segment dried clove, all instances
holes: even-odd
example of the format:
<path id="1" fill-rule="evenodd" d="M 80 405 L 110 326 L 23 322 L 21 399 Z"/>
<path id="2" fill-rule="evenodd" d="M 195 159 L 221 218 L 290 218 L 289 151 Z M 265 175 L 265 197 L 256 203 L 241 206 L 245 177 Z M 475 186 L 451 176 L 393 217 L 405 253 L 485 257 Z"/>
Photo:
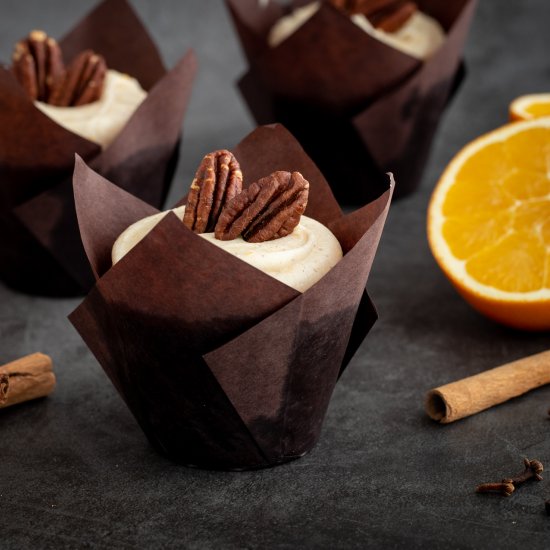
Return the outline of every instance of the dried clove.
<path id="1" fill-rule="evenodd" d="M 499 483 L 486 483 L 476 486 L 476 492 L 481 493 L 499 493 L 504 496 L 510 496 L 519 485 L 531 479 L 539 481 L 543 479 L 541 475 L 544 469 L 542 464 L 538 459 L 530 460 L 524 457 L 524 471 L 511 478 L 505 478 Z M 550 516 L 550 502 L 549 500 L 547 506 L 547 511 Z"/>
<path id="2" fill-rule="evenodd" d="M 504 496 L 510 496 L 514 492 L 515 488 L 513 483 L 505 482 L 500 483 L 486 483 L 476 486 L 476 493 L 498 493 Z"/>
<path id="3" fill-rule="evenodd" d="M 543 471 L 543 465 L 540 461 L 535 459 L 531 460 L 524 458 L 524 464 L 525 468 L 524 471 L 512 478 L 506 478 L 501 481 L 504 483 L 512 483 L 516 487 L 521 484 L 531 479 L 537 479 L 535 480 L 540 481 L 544 478 L 540 475 Z"/>

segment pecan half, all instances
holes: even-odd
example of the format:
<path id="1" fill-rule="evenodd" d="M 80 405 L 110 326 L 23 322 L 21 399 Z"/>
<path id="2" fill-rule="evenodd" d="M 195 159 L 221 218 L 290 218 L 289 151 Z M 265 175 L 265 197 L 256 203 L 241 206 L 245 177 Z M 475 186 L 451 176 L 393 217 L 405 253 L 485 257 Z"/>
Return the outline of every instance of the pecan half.
<path id="1" fill-rule="evenodd" d="M 52 91 L 49 101 L 52 105 L 61 106 L 77 106 L 87 104 L 98 100 L 101 96 L 103 90 L 107 69 L 105 59 L 100 55 L 95 53 L 91 50 L 85 50 L 77 56 L 68 68 L 63 79 L 59 81 Z"/>
<path id="2" fill-rule="evenodd" d="M 242 175 L 238 161 L 230 151 L 224 150 L 218 150 L 205 155 L 196 173 L 189 192 L 183 220 L 184 225 L 196 233 L 212 232 L 214 229 L 225 204 L 242 191 Z"/>
<path id="3" fill-rule="evenodd" d="M 307 204 L 309 189 L 309 182 L 298 172 L 278 171 L 253 183 L 226 205 L 221 214 L 215 229 L 215 238 L 222 240 L 232 240 L 242 235 L 243 239 L 249 242 L 262 242 L 283 237 L 291 233 L 298 224 Z"/>
<path id="4" fill-rule="evenodd" d="M 350 4 L 352 4 L 353 0 L 327 0 L 327 3 L 331 5 L 335 8 L 345 13 L 350 13 Z"/>
<path id="5" fill-rule="evenodd" d="M 32 100 L 48 102 L 52 91 L 64 75 L 64 65 L 60 48 L 57 42 L 43 31 L 34 30 L 24 39 L 16 43 L 12 57 L 12 72 L 25 90 Z"/>
<path id="6" fill-rule="evenodd" d="M 389 33 L 398 31 L 412 16 L 418 9 L 417 5 L 413 2 L 406 1 L 404 2 L 398 2 L 395 6 L 375 13 L 368 17 L 374 27 Z"/>
<path id="7" fill-rule="evenodd" d="M 399 0 L 328 0 L 329 4 L 348 15 L 362 14 L 368 17 L 377 11 L 388 8 Z"/>
<path id="8" fill-rule="evenodd" d="M 395 32 L 401 28 L 418 9 L 416 4 L 407 0 L 327 0 L 331 5 L 348 15 L 361 14 L 365 15 L 369 20 L 373 26 L 387 32 Z"/>

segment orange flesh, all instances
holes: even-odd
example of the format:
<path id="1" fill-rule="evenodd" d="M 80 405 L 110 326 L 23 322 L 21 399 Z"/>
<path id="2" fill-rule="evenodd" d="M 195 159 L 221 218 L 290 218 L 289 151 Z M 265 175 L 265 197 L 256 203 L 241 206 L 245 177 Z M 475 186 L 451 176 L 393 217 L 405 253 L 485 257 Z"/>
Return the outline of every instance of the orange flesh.
<path id="1" fill-rule="evenodd" d="M 467 158 L 458 169 L 441 205 L 442 223 L 441 234 L 454 258 L 463 262 L 466 277 L 486 286 L 510 294 L 510 302 L 521 302 L 521 293 L 550 290 L 550 127 L 534 127 L 506 137 L 502 140 L 490 142 Z M 481 296 L 478 287 L 475 293 L 453 271 L 453 266 L 445 265 L 445 255 L 433 250 L 440 264 L 466 298 L 485 314 L 512 325 L 518 314 L 495 299 Z M 541 315 L 550 329 L 550 302 L 545 302 Z"/>

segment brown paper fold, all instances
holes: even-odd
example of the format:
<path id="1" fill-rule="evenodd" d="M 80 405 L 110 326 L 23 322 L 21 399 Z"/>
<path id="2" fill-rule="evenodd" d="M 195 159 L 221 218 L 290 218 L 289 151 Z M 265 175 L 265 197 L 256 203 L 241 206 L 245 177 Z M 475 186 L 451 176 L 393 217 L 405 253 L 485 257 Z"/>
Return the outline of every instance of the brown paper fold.
<path id="1" fill-rule="evenodd" d="M 124 226 L 143 217 L 149 209 L 138 199 L 113 186 L 78 159 L 74 176 L 75 201 L 83 242 L 98 282 L 84 301 L 69 317 L 104 369 L 154 446 L 173 460 L 202 467 L 237 469 L 275 465 L 303 455 L 316 443 L 335 383 L 376 319 L 376 312 L 364 289 L 389 207 L 392 189 L 388 183 L 383 195 L 350 215 L 343 216 L 322 175 L 293 138 L 281 125 L 257 128 L 234 149 L 248 183 L 277 169 L 302 170 L 311 187 L 307 215 L 329 225 L 341 243 L 346 255 L 324 278 L 302 294 L 216 247 L 190 231 L 171 213 L 115 266 L 110 267 L 110 249 Z"/>
<path id="2" fill-rule="evenodd" d="M 249 70 L 240 80 L 238 85 L 257 123 L 281 122 L 294 134 L 328 179 L 337 198 L 343 202 L 358 204 L 378 195 L 380 175 L 388 171 L 394 172 L 399 182 L 396 188 L 396 196 L 406 195 L 418 186 L 441 115 L 465 74 L 461 59 L 467 33 L 477 0 L 418 0 L 420 8 L 437 19 L 448 33 L 445 43 L 430 59 L 421 62 L 369 36 L 344 15 L 328 4 L 323 4 L 316 14 L 292 35 L 275 48 L 268 47 L 267 38 L 270 27 L 282 15 L 271 0 L 265 10 L 254 0 L 226 0 L 249 63 Z"/>
<path id="3" fill-rule="evenodd" d="M 196 60 L 193 52 L 189 52 L 167 73 L 155 45 L 137 16 L 125 0 L 105 0 L 60 41 L 68 61 L 82 49 L 92 48 L 105 56 L 108 66 L 136 77 L 149 94 L 138 108 L 112 144 L 102 151 L 99 146 L 60 127 L 34 106 L 9 71 L 0 67 L 0 125 L 4 130 L 0 135 L 0 277 L 8 285 L 28 292 L 51 295 L 67 295 L 84 292 L 89 289 L 93 281 L 79 237 L 72 193 L 71 176 L 76 152 L 99 172 L 121 187 L 158 208 L 166 198 L 177 160 L 182 121 L 186 110 L 196 69 Z"/>

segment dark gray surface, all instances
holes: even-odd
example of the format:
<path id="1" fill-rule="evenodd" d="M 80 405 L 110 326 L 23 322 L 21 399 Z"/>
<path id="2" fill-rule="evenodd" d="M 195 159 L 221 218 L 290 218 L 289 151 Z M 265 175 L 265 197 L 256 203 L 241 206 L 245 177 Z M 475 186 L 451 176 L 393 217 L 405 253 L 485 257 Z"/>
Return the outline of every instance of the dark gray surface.
<path id="1" fill-rule="evenodd" d="M 521 469 L 521 457 L 538 458 L 550 466 L 550 423 L 546 418 L 550 388 L 542 388 L 509 403 L 444 428 L 424 417 L 422 403 L 426 389 L 550 347 L 549 334 L 526 334 L 504 329 L 479 316 L 456 295 L 430 256 L 425 235 L 425 213 L 431 188 L 451 156 L 470 139 L 506 121 L 508 101 L 523 93 L 550 90 L 549 38 L 550 4 L 545 0 L 481 0 L 467 47 L 468 79 L 444 119 L 420 193 L 393 205 L 369 285 L 381 317 L 343 377 L 332 400 L 320 443 L 308 457 L 268 471 L 225 473 L 194 470 L 172 464 L 154 453 L 97 363 L 65 318 L 78 300 L 50 300 L 18 295 L 0 286 L 0 362 L 40 349 L 54 358 L 59 382 L 56 392 L 48 399 L 0 412 L 0 548 L 63 547 L 123 548 L 139 547 L 238 548 L 549 548 L 550 518 L 544 515 L 543 500 L 550 497 L 548 480 L 521 488 L 508 499 L 473 494 L 474 485 Z M 134 0 L 134 5 L 147 23 L 169 65 L 189 46 L 196 48 L 202 66 L 186 122 L 185 143 L 171 198 L 177 200 L 188 184 L 202 154 L 216 148 L 232 146 L 252 128 L 252 122 L 232 83 L 246 67 L 223 4 L 217 0 L 168 1 Z M 62 34 L 93 2 L 1 0 L 0 5 L 0 58 L 7 59 L 14 41 L 39 26 L 56 36 Z"/>

